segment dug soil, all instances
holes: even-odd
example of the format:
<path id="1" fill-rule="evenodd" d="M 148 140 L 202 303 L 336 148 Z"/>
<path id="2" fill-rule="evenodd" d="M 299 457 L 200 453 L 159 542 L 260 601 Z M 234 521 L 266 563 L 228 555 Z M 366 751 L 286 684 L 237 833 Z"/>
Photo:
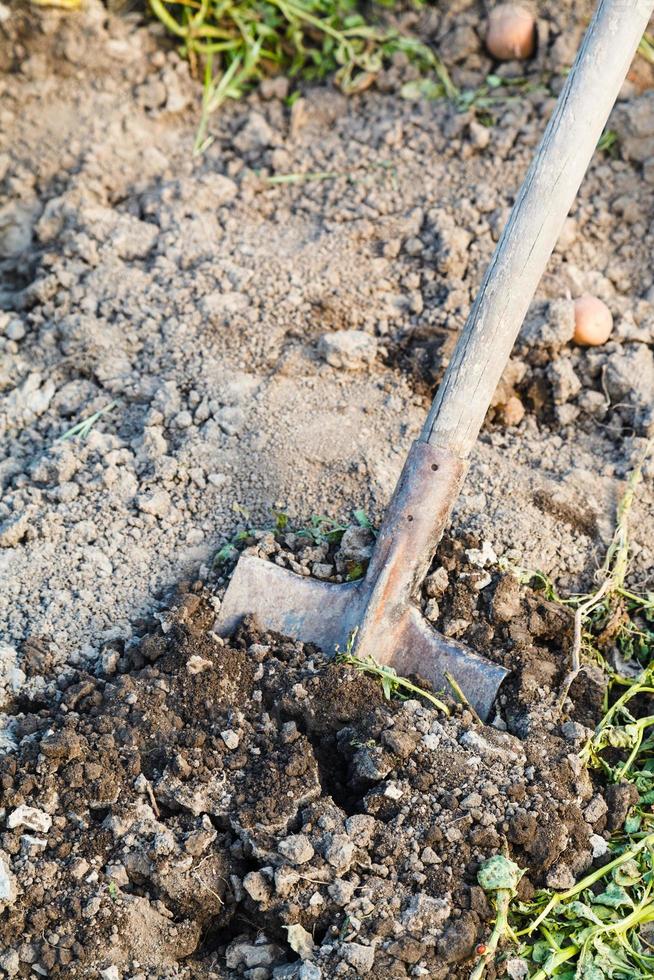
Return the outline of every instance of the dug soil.
<path id="1" fill-rule="evenodd" d="M 621 826 L 632 800 L 628 787 L 605 794 L 579 765 L 578 751 L 602 704 L 603 676 L 588 665 L 563 705 L 560 688 L 569 665 L 570 620 L 561 610 L 516 584 L 515 568 L 542 569 L 564 590 L 588 587 L 611 539 L 616 502 L 654 430 L 654 93 L 651 65 L 637 57 L 528 316 L 474 452 L 470 474 L 421 599 L 424 614 L 440 629 L 511 669 L 488 727 L 454 704 L 448 719 L 427 701 L 387 701 L 375 681 L 312 650 L 248 626 L 225 644 L 212 631 L 236 552 L 243 545 L 300 573 L 340 581 L 364 571 L 373 539 L 360 512 L 378 521 L 445 366 L 583 31 L 589 4 L 539 3 L 538 52 L 529 63 L 495 65 L 483 51 L 482 3 L 439 3 L 397 15 L 445 59 L 462 96 L 457 102 L 402 99 L 416 72 L 402 57 L 386 67 L 372 89 L 348 100 L 329 83 L 302 87 L 273 79 L 211 119 L 209 150 L 193 157 L 199 85 L 164 35 L 141 13 L 90 1 L 79 12 L 0 3 L 0 488 L 0 787 L 0 970 L 10 977 L 191 978 L 467 977 L 493 914 L 474 876 L 483 857 L 505 850 L 525 869 L 522 895 L 543 884 L 562 889 L 605 854 L 607 833 Z M 654 465 L 648 463 L 633 507 L 631 572 L 635 586 L 651 591 L 654 580 Z M 608 344 L 591 350 L 573 345 L 573 300 L 588 291 L 606 301 L 616 323 Z M 325 513 L 347 531 L 324 537 Z"/>
<path id="2" fill-rule="evenodd" d="M 482 859 L 504 850 L 526 869 L 519 895 L 530 898 L 537 886 L 566 887 L 606 853 L 605 836 L 622 823 L 632 801 L 631 787 L 613 787 L 609 806 L 576 755 L 589 730 L 574 717 L 592 725 L 601 707 L 601 674 L 577 685 L 563 723 L 557 695 L 565 672 L 569 621 L 559 607 L 518 586 L 514 577 L 492 570 L 483 591 L 478 588 L 478 549 L 447 540 L 440 548 L 434 576 L 444 585 L 437 625 L 447 634 L 467 616 L 465 640 L 512 670 L 491 726 L 482 726 L 470 711 L 447 698 L 449 718 L 425 699 L 387 701 L 377 680 L 297 642 L 262 633 L 248 622 L 226 643 L 213 632 L 215 598 L 198 581 L 177 597 L 159 623 L 110 661 L 105 672 L 69 671 L 59 676 L 57 702 L 17 700 L 8 734 L 19 746 L 0 760 L 6 829 L 0 838 L 3 881 L 9 904 L 0 924 L 8 974 L 83 977 L 321 978 L 466 977 L 494 913 L 475 876 Z"/>

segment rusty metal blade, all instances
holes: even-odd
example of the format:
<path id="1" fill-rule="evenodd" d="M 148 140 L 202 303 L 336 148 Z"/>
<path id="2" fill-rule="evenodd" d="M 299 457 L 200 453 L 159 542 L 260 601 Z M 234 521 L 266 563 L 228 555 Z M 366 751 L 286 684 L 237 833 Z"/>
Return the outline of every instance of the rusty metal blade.
<path id="1" fill-rule="evenodd" d="M 366 579 L 356 583 L 333 584 L 298 575 L 262 559 L 246 555 L 240 558 L 223 601 L 216 628 L 220 635 L 228 636 L 235 630 L 245 615 L 254 615 L 263 628 L 275 631 L 302 641 L 314 643 L 328 655 L 333 654 L 337 646 L 344 651 L 355 627 L 361 627 L 354 652 L 361 657 L 371 656 L 380 663 L 392 665 L 400 675 L 417 674 L 430 681 L 436 690 L 449 690 L 445 673 L 451 674 L 481 718 L 487 718 L 498 690 L 508 671 L 476 654 L 464 645 L 441 635 L 431 627 L 413 603 L 408 603 L 401 615 L 375 621 L 367 614 L 371 588 Z"/>
<path id="2" fill-rule="evenodd" d="M 399 675 L 417 674 L 431 682 L 435 690 L 451 691 L 444 674 L 449 673 L 456 681 L 469 702 L 483 720 L 487 719 L 500 686 L 509 671 L 477 654 L 463 644 L 442 635 L 429 624 L 415 605 L 409 604 L 401 618 L 392 626 L 385 621 L 383 633 L 375 635 L 364 628 L 361 633 L 362 642 L 355 645 L 355 653 L 360 656 L 373 655 L 378 662 L 392 665 Z"/>
<path id="3" fill-rule="evenodd" d="M 307 642 L 315 643 L 328 655 L 333 654 L 336 646 L 345 650 L 350 634 L 363 614 L 361 583 L 333 584 L 298 575 L 267 561 L 244 554 L 239 560 L 222 603 L 216 628 L 220 636 L 229 636 L 246 614 L 254 615 L 262 627 Z"/>

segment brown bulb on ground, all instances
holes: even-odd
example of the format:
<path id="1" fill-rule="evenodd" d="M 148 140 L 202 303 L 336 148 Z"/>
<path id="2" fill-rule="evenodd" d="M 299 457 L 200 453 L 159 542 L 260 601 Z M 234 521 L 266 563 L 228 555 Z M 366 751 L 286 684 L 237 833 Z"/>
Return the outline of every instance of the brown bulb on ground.
<path id="1" fill-rule="evenodd" d="M 575 300 L 575 329 L 573 338 L 576 343 L 586 346 L 598 346 L 604 344 L 609 339 L 613 326 L 613 317 L 605 303 L 596 297 L 586 294 Z"/>
<path id="2" fill-rule="evenodd" d="M 527 59 L 533 55 L 536 42 L 535 20 L 532 14 L 526 9 L 518 5 L 508 3 L 499 5 L 492 10 L 489 15 L 485 41 L 488 51 L 495 59 L 502 60 Z"/>
<path id="3" fill-rule="evenodd" d="M 517 396 L 513 394 L 500 409 L 500 421 L 507 426 L 516 426 L 521 422 L 525 414 L 525 409 L 523 404 Z"/>

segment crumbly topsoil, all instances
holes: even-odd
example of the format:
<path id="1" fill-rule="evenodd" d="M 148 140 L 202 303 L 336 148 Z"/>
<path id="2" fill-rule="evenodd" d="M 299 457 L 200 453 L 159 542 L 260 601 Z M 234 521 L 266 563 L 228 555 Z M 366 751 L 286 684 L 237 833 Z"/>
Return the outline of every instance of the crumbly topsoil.
<path id="1" fill-rule="evenodd" d="M 604 851 L 602 836 L 622 822 L 630 803 L 630 787 L 613 787 L 610 810 L 576 756 L 587 729 L 574 720 L 576 693 L 565 724 L 556 706 L 556 692 L 566 668 L 562 611 L 492 568 L 483 596 L 472 573 L 480 551 L 446 540 L 438 554 L 438 579 L 458 582 L 441 596 L 440 628 L 447 633 L 466 607 L 471 627 L 465 638 L 514 671 L 492 727 L 479 725 L 469 710 L 450 702 L 449 719 L 424 700 L 386 701 L 376 680 L 325 658 L 316 649 L 244 626 L 226 643 L 213 634 L 214 603 L 200 582 L 179 595 L 159 623 L 106 663 L 104 672 L 68 671 L 48 697 L 16 698 L 11 733 L 20 747 L 0 760 L 4 829 L 0 837 L 0 863 L 5 911 L 0 920 L 0 964 L 9 976 L 117 977 L 265 978 L 468 977 L 476 946 L 488 933 L 492 910 L 474 875 L 481 860 L 504 849 L 526 870 L 519 893 L 528 898 L 539 884 L 565 888 Z M 589 712 L 587 693 L 580 689 L 581 711 Z"/>
<path id="2" fill-rule="evenodd" d="M 46 641 L 58 665 L 93 662 L 108 642 L 130 640 L 137 619 L 155 609 L 164 588 L 189 575 L 209 578 L 213 556 L 240 519 L 232 508 L 239 503 L 260 527 L 277 507 L 304 524 L 314 512 L 342 517 L 358 506 L 379 517 L 469 307 L 584 25 L 579 3 L 542 5 L 538 58 L 526 64 L 492 65 L 479 41 L 483 14 L 476 4 L 444 4 L 407 17 L 422 37 L 435 42 L 462 90 L 472 91 L 491 70 L 531 81 L 505 102 L 463 112 L 444 101 L 405 102 L 397 93 L 414 69 L 398 59 L 366 94 L 348 100 L 329 85 L 308 87 L 291 108 L 280 98 L 285 84 L 269 83 L 243 103 L 226 105 L 211 121 L 212 145 L 200 159 L 191 154 L 200 93 L 185 64 L 136 12 L 117 17 L 93 0 L 75 14 L 13 3 L 2 27 L 0 198 L 0 483 L 0 618 L 4 625 L 4 661 L 21 664 L 26 640 Z M 477 448 L 453 526 L 481 534 L 515 562 L 547 570 L 566 587 L 587 584 L 611 532 L 612 510 L 651 425 L 654 382 L 652 279 L 654 172 L 650 158 L 654 113 L 642 58 L 610 125 L 621 135 L 615 157 L 598 151 L 532 309 L 531 324 L 514 356 Z M 610 344 L 590 352 L 572 346 L 568 297 L 587 290 L 607 300 L 617 322 Z M 652 481 L 639 493 L 634 524 L 636 574 L 645 584 L 652 572 Z M 114 402 L 85 439 L 57 440 L 73 426 Z M 270 185 L 268 176 L 328 173 L 331 179 Z"/>
<path id="3" fill-rule="evenodd" d="M 441 629 L 512 668 L 490 728 L 479 728 L 466 710 L 445 719 L 425 703 L 386 703 L 374 683 L 302 646 L 248 629 L 223 646 L 210 631 L 229 570 L 213 558 L 238 527 L 266 527 L 280 509 L 299 527 L 323 512 L 346 521 L 354 507 L 379 518 L 456 339 L 580 36 L 588 4 L 542 3 L 537 57 L 527 65 L 494 65 L 482 51 L 480 3 L 445 3 L 403 15 L 423 38 L 435 42 L 462 90 L 473 91 L 491 70 L 531 83 L 490 107 L 402 101 L 397 94 L 414 70 L 399 58 L 365 94 L 348 100 L 329 85 L 308 87 L 291 107 L 276 81 L 211 120 L 213 144 L 200 159 L 191 155 L 200 92 L 183 61 L 137 12 L 118 16 L 91 0 L 78 13 L 3 4 L 0 28 L 0 341 L 0 700 L 2 739 L 0 968 L 9 976 L 202 977 L 465 977 L 476 942 L 486 936 L 491 912 L 474 879 L 479 860 L 505 847 L 528 872 L 520 888 L 565 887 L 602 852 L 601 834 L 621 824 L 631 799 L 619 786 L 606 803 L 577 764 L 579 741 L 601 707 L 602 680 L 589 669 L 575 683 L 563 728 L 557 695 L 567 666 L 569 623 L 539 597 L 525 592 L 470 550 L 550 573 L 565 589 L 588 584 L 611 536 L 613 509 L 652 429 L 654 394 L 654 100 L 650 70 L 637 60 L 609 125 L 620 137 L 612 154 L 598 151 L 536 297 L 475 451 L 471 471 L 422 601 L 425 614 Z M 366 537 L 352 528 L 338 551 L 259 536 L 246 544 L 311 574 L 344 578 L 365 561 Z M 654 566 L 654 496 L 650 464 L 633 509 L 633 580 L 651 589 Z M 586 290 L 606 300 L 616 320 L 611 341 L 595 351 L 572 345 L 572 300 Z M 86 439 L 60 437 L 102 411 Z M 169 614 L 169 588 L 183 579 L 192 582 Z"/>

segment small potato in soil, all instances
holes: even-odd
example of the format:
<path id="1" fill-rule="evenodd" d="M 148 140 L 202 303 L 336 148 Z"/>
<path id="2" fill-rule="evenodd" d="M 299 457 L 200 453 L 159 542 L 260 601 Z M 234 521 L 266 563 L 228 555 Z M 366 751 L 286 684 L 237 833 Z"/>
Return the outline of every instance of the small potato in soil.
<path id="1" fill-rule="evenodd" d="M 534 18 L 530 11 L 519 5 L 507 3 L 499 5 L 492 10 L 489 15 L 485 42 L 488 51 L 495 59 L 502 60 L 527 59 L 533 55 L 536 42 L 536 34 Z"/>
<path id="2" fill-rule="evenodd" d="M 604 344 L 609 339 L 613 326 L 613 317 L 605 303 L 596 297 L 586 294 L 575 300 L 575 329 L 573 338 L 576 343 L 585 346 L 598 346 Z"/>

